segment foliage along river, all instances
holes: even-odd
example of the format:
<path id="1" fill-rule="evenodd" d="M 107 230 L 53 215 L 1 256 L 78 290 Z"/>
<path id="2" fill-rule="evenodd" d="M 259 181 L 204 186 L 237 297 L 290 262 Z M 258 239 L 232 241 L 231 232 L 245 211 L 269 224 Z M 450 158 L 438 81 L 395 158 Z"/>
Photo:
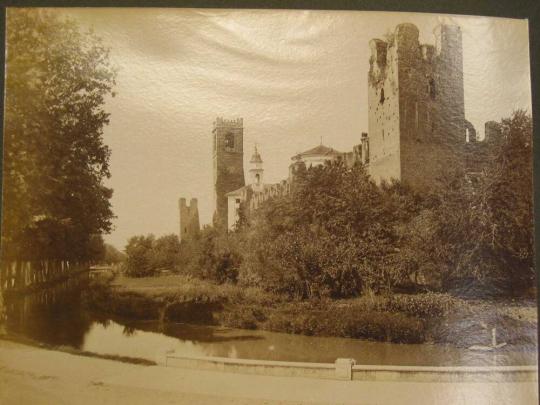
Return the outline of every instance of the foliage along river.
<path id="1" fill-rule="evenodd" d="M 409 345 L 366 341 L 354 339 L 325 337 L 313 337 L 261 331 L 244 330 L 176 323 L 161 323 L 157 321 L 132 321 L 111 319 L 84 310 L 81 305 L 81 289 L 85 283 L 78 280 L 72 280 L 64 284 L 25 296 L 7 298 L 5 303 L 7 311 L 6 329 L 8 333 L 53 346 L 64 346 L 101 355 L 114 355 L 155 361 L 157 354 L 171 348 L 184 355 L 309 362 L 334 362 L 337 357 L 354 358 L 358 364 L 458 366 L 513 365 L 533 365 L 537 363 L 536 348 L 508 349 L 497 352 L 476 352 L 449 346 L 426 344 Z"/>

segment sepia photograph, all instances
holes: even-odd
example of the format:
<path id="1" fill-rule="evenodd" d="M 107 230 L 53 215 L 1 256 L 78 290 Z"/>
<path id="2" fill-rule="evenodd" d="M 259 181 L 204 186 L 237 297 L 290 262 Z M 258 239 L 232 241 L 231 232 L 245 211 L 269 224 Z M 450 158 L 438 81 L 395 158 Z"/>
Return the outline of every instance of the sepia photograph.
<path id="1" fill-rule="evenodd" d="M 533 119 L 528 19 L 384 11 L 157 8 L 6 8 L 0 271 L 0 404 L 538 404 L 538 335 L 533 202 Z"/>

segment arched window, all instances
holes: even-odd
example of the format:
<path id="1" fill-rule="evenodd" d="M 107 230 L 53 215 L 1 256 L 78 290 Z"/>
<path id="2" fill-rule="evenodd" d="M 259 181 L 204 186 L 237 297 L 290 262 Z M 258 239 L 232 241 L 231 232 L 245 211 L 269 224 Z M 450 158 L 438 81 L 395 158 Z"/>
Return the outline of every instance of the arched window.
<path id="1" fill-rule="evenodd" d="M 258 172 L 255 176 L 256 180 L 256 184 L 260 184 L 260 175 Z"/>
<path id="2" fill-rule="evenodd" d="M 428 88 L 429 94 L 431 98 L 432 99 L 434 100 L 436 96 L 435 82 L 433 78 L 430 78 Z"/>
<path id="3" fill-rule="evenodd" d="M 384 89 L 385 88 L 381 88 L 380 99 L 380 103 L 383 104 L 385 100 Z"/>
<path id="4" fill-rule="evenodd" d="M 234 134 L 232 133 L 227 133 L 225 136 L 225 147 L 229 149 L 234 149 Z"/>

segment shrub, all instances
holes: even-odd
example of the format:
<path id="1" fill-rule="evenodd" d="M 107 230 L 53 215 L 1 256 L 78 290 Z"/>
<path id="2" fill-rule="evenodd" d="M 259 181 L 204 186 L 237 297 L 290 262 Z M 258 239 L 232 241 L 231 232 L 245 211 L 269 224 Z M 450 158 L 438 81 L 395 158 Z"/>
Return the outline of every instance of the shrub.
<path id="1" fill-rule="evenodd" d="M 420 343 L 426 340 L 426 329 L 423 321 L 413 316 L 372 310 L 361 310 L 357 307 L 345 306 L 341 307 L 333 306 L 325 308 L 323 302 L 315 304 L 294 303 L 279 310 L 271 313 L 265 326 L 270 330 L 291 333 L 308 335 L 335 336 L 383 341 L 389 341 L 399 343 Z"/>
<path id="2" fill-rule="evenodd" d="M 126 266 L 126 275 L 133 277 L 145 277 L 155 275 L 156 270 L 152 265 L 152 256 L 151 254 L 152 246 L 155 240 L 152 234 L 147 236 L 137 236 L 130 238 L 126 247 L 126 253 L 127 257 Z"/>
<path id="3" fill-rule="evenodd" d="M 468 313 L 470 308 L 466 301 L 454 297 L 448 294 L 428 292 L 423 294 L 407 295 L 402 294 L 398 295 L 393 295 L 388 298 L 385 304 L 385 309 L 391 312 L 404 313 L 422 318 L 428 318 L 443 317 L 455 312 Z"/>
<path id="4" fill-rule="evenodd" d="M 219 314 L 218 319 L 220 324 L 228 327 L 244 329 L 257 329 L 259 323 L 265 320 L 266 318 L 263 312 L 259 308 L 251 306 L 235 306 L 233 307 L 226 307 L 223 312 Z"/>
<path id="5" fill-rule="evenodd" d="M 236 283 L 238 280 L 239 270 L 243 256 L 239 246 L 240 242 L 235 234 L 223 233 L 216 229 L 207 227 L 203 229 L 199 238 L 191 241 L 182 243 L 179 256 L 180 270 L 181 272 L 204 279 L 212 280 L 221 284 L 226 283 Z"/>

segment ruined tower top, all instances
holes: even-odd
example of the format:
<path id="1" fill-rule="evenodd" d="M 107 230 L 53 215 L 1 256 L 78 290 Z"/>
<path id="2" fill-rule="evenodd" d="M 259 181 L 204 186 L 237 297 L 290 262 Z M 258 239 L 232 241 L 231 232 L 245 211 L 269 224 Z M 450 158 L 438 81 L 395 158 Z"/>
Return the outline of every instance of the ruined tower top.
<path id="1" fill-rule="evenodd" d="M 179 198 L 180 239 L 181 241 L 191 239 L 197 237 L 200 231 L 200 224 L 199 220 L 198 203 L 196 198 L 192 198 L 188 206 L 185 198 Z"/>

